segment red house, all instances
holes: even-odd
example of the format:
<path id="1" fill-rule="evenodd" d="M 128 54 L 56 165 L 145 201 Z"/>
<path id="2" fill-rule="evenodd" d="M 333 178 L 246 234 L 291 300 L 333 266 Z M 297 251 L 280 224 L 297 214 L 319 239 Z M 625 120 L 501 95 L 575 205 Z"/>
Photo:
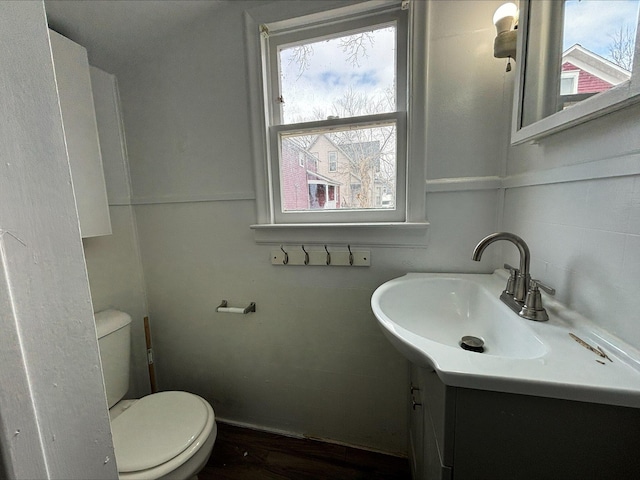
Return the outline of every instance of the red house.
<path id="1" fill-rule="evenodd" d="M 563 53 L 560 92 L 560 96 L 571 96 L 570 101 L 578 101 L 597 93 L 608 90 L 630 79 L 631 73 L 610 61 L 586 49 L 579 44 L 575 44 Z"/>

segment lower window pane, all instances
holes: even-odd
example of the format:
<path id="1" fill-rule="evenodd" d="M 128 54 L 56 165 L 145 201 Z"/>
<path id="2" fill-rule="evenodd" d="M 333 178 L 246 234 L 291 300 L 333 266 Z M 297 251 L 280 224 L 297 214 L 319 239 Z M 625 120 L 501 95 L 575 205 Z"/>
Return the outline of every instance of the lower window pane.
<path id="1" fill-rule="evenodd" d="M 396 183 L 396 125 L 392 123 L 370 127 L 363 127 L 302 134 L 281 134 L 280 139 L 280 172 L 282 212 L 321 211 L 343 211 L 385 209 L 395 209 Z"/>

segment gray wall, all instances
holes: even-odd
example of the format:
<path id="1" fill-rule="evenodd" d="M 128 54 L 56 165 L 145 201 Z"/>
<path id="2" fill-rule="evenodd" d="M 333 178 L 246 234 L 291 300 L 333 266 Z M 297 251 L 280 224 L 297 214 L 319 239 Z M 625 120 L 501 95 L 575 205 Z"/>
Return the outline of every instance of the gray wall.
<path id="1" fill-rule="evenodd" d="M 194 23 L 187 31 L 172 32 L 156 55 L 118 72 L 128 143 L 132 188 L 154 337 L 159 381 L 163 389 L 186 389 L 200 394 L 212 402 L 218 418 L 394 452 L 406 452 L 408 365 L 381 334 L 369 306 L 370 295 L 380 283 L 410 271 L 491 271 L 491 260 L 478 264 L 469 260 L 474 244 L 497 227 L 496 207 L 499 197 L 496 190 L 471 188 L 468 181 L 449 190 L 426 193 L 429 227 L 427 248 L 373 248 L 371 267 L 362 269 L 274 267 L 269 261 L 271 247 L 255 244 L 249 225 L 256 223 L 250 140 L 243 23 L 244 2 L 230 2 L 227 8 Z M 499 2 L 434 2 L 431 7 L 429 143 L 430 177 L 497 176 L 505 143 L 502 139 L 504 63 L 490 57 L 494 33 L 490 18 Z M 246 316 L 216 314 L 214 310 L 223 298 L 235 305 L 256 301 L 259 312 Z M 455 19 L 453 31 L 442 29 L 443 19 Z M 496 122 L 485 122 L 487 114 L 495 116 Z"/>

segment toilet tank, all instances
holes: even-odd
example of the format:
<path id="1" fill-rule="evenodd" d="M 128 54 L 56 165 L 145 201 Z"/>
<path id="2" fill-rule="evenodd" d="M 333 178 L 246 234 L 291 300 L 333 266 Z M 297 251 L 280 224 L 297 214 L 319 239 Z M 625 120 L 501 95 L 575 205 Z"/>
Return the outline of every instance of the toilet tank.
<path id="1" fill-rule="evenodd" d="M 96 325 L 103 375 L 109 409 L 122 399 L 127 392 L 129 387 L 130 345 L 130 331 L 131 317 L 126 313 L 115 310 L 106 310 L 95 314 Z"/>

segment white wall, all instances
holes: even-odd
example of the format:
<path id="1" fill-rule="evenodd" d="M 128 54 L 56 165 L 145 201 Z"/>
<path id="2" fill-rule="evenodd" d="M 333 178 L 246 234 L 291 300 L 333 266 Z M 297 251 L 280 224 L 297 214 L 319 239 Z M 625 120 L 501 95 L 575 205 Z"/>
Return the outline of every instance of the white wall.
<path id="1" fill-rule="evenodd" d="M 2 478 L 63 478 L 68 479 L 117 478 L 90 297 L 60 113 L 43 2 L 1 2 L 0 5 L 0 117 L 0 332 L 0 444 Z"/>
<path id="2" fill-rule="evenodd" d="M 93 307 L 95 312 L 113 308 L 126 312 L 132 317 L 132 358 L 130 386 L 127 398 L 138 398 L 150 392 L 150 387 L 147 368 L 143 318 L 147 316 L 146 297 L 133 208 L 129 206 L 113 205 L 110 208 L 112 235 L 83 239 L 84 250 Z"/>
<path id="3" fill-rule="evenodd" d="M 394 452 L 406 452 L 406 416 L 408 405 L 408 364 L 381 335 L 369 306 L 371 292 L 382 282 L 410 271 L 489 271 L 492 265 L 470 261 L 475 242 L 496 229 L 497 190 L 468 181 L 451 188 L 436 185 L 427 195 L 428 248 L 373 248 L 370 269 L 277 267 L 270 264 L 270 247 L 255 244 L 249 225 L 256 223 L 251 151 L 242 12 L 252 2 L 230 2 L 227 8 L 194 23 L 186 32 L 173 32 L 154 57 L 118 71 L 128 143 L 133 195 L 154 335 L 159 382 L 163 389 L 190 389 L 211 401 L 219 418 Z M 490 54 L 494 34 L 490 19 L 499 2 L 433 2 L 431 10 L 429 152 L 430 178 L 497 175 L 504 146 L 498 125 L 486 121 L 487 113 L 502 115 L 504 62 L 493 60 Z M 235 306 L 256 301 L 258 312 L 247 316 L 217 314 L 214 310 L 223 298 Z M 450 32 L 440 29 L 444 19 L 455 19 L 460 27 Z"/>
<path id="4" fill-rule="evenodd" d="M 143 320 L 147 313 L 146 296 L 134 210 L 130 203 L 131 193 L 125 138 L 121 121 L 119 95 L 115 76 L 91 66 L 91 77 L 103 165 L 108 196 L 112 230 L 111 235 L 83 239 L 84 250 L 94 311 L 98 312 L 106 309 L 113 308 L 126 312 L 132 317 L 132 358 L 130 385 L 127 397 L 138 398 L 150 392 L 150 387 L 147 368 Z"/>
<path id="5" fill-rule="evenodd" d="M 640 331 L 637 322 L 640 300 L 638 289 L 640 274 L 640 125 L 640 107 L 635 106 L 541 140 L 538 145 L 524 145 L 510 150 L 504 212 L 504 228 L 520 235 L 528 241 L 532 255 L 532 274 L 556 288 L 558 298 L 605 329 L 640 349 Z"/>

